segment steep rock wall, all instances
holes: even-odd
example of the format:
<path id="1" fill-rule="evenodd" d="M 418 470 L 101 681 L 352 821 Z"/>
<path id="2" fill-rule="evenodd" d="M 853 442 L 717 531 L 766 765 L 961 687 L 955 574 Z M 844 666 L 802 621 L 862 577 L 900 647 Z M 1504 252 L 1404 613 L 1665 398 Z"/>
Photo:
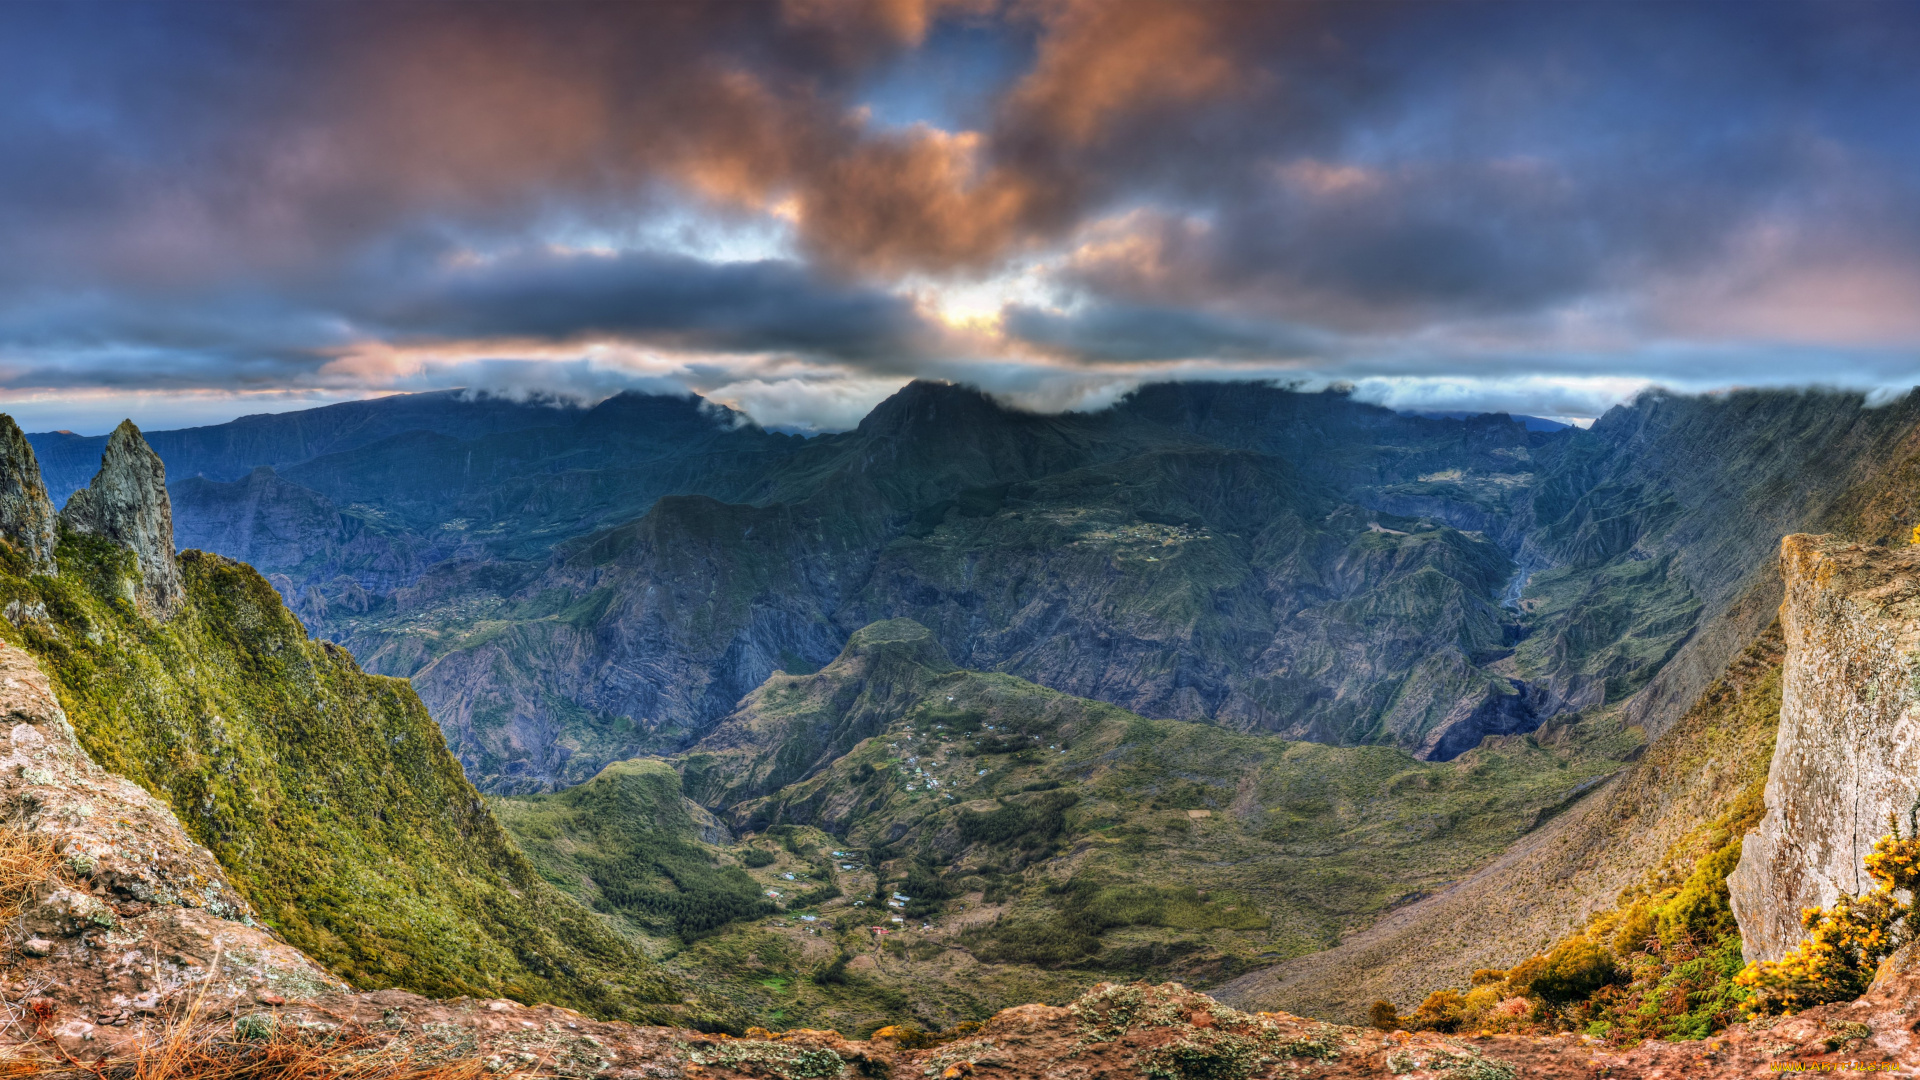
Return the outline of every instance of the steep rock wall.
<path id="1" fill-rule="evenodd" d="M 1910 814 L 1920 806 L 1920 550 L 1867 547 L 1824 537 L 1792 534 L 1782 541 L 1781 568 L 1786 594 L 1781 610 L 1787 649 L 1779 733 L 1765 789 L 1766 815 L 1745 841 L 1742 858 L 1729 884 L 1748 960 L 1777 960 L 1802 937 L 1801 909 L 1831 904 L 1840 893 L 1861 893 L 1872 887 L 1862 861 L 1893 819 L 1910 829 Z"/>
<path id="2" fill-rule="evenodd" d="M 46 1032 L 72 1051 L 134 1018 L 163 1014 L 194 994 L 206 1010 L 250 1006 L 256 993 L 281 1003 L 348 989 L 346 985 L 255 921 L 257 914 L 207 848 L 193 840 L 170 809 L 139 786 L 98 766 L 81 744 L 40 665 L 27 652 L 0 641 L 0 834 L 7 837 L 13 875 L 24 874 L 21 848 L 39 844 L 62 857 L 28 893 L 19 917 L 8 930 L 8 979 L 40 988 L 79 1016 L 46 1025 Z"/>

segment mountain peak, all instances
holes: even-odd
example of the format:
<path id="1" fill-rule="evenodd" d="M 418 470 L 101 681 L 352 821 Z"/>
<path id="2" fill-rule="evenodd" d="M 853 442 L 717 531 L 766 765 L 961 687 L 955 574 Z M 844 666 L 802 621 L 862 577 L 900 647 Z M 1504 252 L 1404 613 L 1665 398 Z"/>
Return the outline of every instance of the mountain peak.
<path id="1" fill-rule="evenodd" d="M 125 420 L 109 436 L 100 469 L 88 487 L 75 493 L 60 516 L 75 531 L 104 537 L 134 551 L 141 579 L 138 597 L 143 607 L 162 619 L 172 616 L 185 598 L 175 554 L 171 506 L 167 491 L 164 465 L 131 420 Z"/>
<path id="2" fill-rule="evenodd" d="M 910 618 L 896 618 L 869 624 L 851 635 L 840 656 L 832 664 L 839 665 L 858 659 L 892 659 L 903 660 L 938 673 L 957 670 L 944 648 L 928 627 Z"/>
<path id="3" fill-rule="evenodd" d="M 917 379 L 903 387 L 878 405 L 861 421 L 856 430 L 867 435 L 895 434 L 908 427 L 931 423 L 962 424 L 975 421 L 1002 418 L 1011 411 L 980 390 L 960 384 Z"/>
<path id="4" fill-rule="evenodd" d="M 0 535 L 23 552 L 33 573 L 52 575 L 56 572 L 53 553 L 56 541 L 54 524 L 55 514 L 43 483 L 36 457 L 23 432 L 9 415 L 0 414 Z"/>

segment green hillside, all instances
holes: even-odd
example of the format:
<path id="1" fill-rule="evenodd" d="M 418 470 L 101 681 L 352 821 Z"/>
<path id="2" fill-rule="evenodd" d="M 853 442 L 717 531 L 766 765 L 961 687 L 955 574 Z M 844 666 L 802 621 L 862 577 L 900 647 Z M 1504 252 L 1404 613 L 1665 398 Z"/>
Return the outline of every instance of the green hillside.
<path id="1" fill-rule="evenodd" d="M 296 945 L 359 988 L 399 987 L 440 996 L 467 994 L 554 1001 L 602 1016 L 657 1020 L 682 1013 L 680 988 L 622 937 L 543 880 L 503 832 L 449 753 L 437 728 L 405 681 L 363 674 L 343 648 L 309 640 L 271 586 L 250 567 L 193 550 L 179 556 L 187 604 L 164 624 L 143 616 L 130 604 L 133 553 L 99 538 L 63 532 L 58 548 L 59 576 L 32 575 L 23 551 L 0 544 L 0 636 L 34 654 L 46 669 L 84 745 L 101 765 L 138 782 L 173 808 L 194 837 L 209 847 L 264 919 Z"/>

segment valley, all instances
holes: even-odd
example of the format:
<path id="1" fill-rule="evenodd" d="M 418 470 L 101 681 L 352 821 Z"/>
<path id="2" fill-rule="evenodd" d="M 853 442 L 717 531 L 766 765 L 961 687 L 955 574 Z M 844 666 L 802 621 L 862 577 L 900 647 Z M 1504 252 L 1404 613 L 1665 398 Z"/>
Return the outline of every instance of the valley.
<path id="1" fill-rule="evenodd" d="M 591 409 L 451 396 L 326 421 L 293 414 L 250 434 L 154 433 L 202 475 L 170 478 L 106 544 L 45 504 L 47 578 L 21 553 L 7 624 L 47 670 L 89 753 L 168 800 L 274 928 L 355 984 L 545 997 L 603 1014 L 721 1027 L 957 1030 L 1029 1001 L 1066 1005 L 1104 983 L 1176 979 L 1240 1004 L 1358 1022 L 1379 999 L 1409 1011 L 1430 991 L 1554 947 L 1631 893 L 1661 903 L 1747 819 L 1779 725 L 1778 574 L 1768 556 L 1782 532 L 1825 525 L 1884 542 L 1906 522 L 1887 485 L 1920 458 L 1909 407 L 1816 393 L 1643 398 L 1583 432 L 1506 419 L 1402 416 L 1333 395 L 1250 387 L 1151 386 L 1103 413 L 1032 416 L 961 388 L 915 383 L 846 434 L 805 439 L 760 431 L 689 399 L 615 399 Z M 214 551 L 165 556 L 156 506 Z M 106 449 L 112 462 L 161 461 L 129 427 Z"/>
<path id="2" fill-rule="evenodd" d="M 696 984 L 717 986 L 761 1023 L 869 1030 L 890 1016 L 937 1030 L 1028 1000 L 1066 1001 L 1099 980 L 1172 977 L 1203 985 L 1329 946 L 1391 909 L 1452 883 L 1618 769 L 1640 740 L 1600 718 L 1494 741 L 1448 763 L 1423 762 L 1394 747 L 1331 747 L 1180 721 L 1154 720 L 1005 675 L 955 668 L 928 629 L 903 618 L 862 628 L 833 662 L 814 675 L 775 675 L 685 755 L 613 765 L 589 783 L 557 794 L 496 798 L 496 814 L 553 883 L 621 920 Z M 686 914 L 674 905 L 696 893 L 741 919 Z M 723 807 L 719 821 L 702 825 L 701 804 Z M 696 880 L 717 863 L 730 881 Z"/>

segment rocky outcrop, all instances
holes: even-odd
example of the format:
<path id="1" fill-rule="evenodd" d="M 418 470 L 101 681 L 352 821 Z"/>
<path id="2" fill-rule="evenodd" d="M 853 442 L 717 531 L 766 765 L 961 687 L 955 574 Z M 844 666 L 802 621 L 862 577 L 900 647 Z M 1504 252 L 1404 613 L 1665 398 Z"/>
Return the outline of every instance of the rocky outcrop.
<path id="1" fill-rule="evenodd" d="M 1065 1006 L 1028 1004 L 1002 1010 L 958 1038 L 929 1037 L 908 1025 L 884 1027 L 862 1042 L 829 1030 L 747 1031 L 745 1037 L 599 1021 L 553 1005 L 526 1006 L 502 999 L 431 1000 L 400 991 L 330 993 L 294 1001 L 263 987 L 248 1000 L 210 994 L 195 1025 L 237 1061 L 304 1059 L 275 1033 L 319 1034 L 305 1044 L 340 1049 L 304 1061 L 356 1064 L 382 1049 L 427 1075 L 492 1075 L 510 1077 L 685 1077 L 706 1080 L 763 1080 L 767 1077 L 991 1077 L 997 1080 L 1078 1080 L 1089 1076 L 1214 1077 L 1279 1080 L 1308 1076 L 1344 1080 L 1403 1077 L 1413 1080 L 1589 1080 L 1595 1076 L 1672 1080 L 1727 1080 L 1791 1072 L 1871 1072 L 1904 1075 L 1920 1058 L 1906 1017 L 1913 987 L 1904 980 L 1848 1006 L 1824 1006 L 1783 1021 L 1738 1025 L 1707 1040 L 1647 1043 L 1621 1051 L 1592 1036 L 1383 1032 L 1284 1014 L 1239 1012 L 1175 983 L 1097 984 Z M 28 1076 L 51 1040 L 74 1059 L 128 1064 L 158 1048 L 165 1029 L 150 1020 L 114 1028 L 68 1018 L 63 1008 L 34 1028 L 28 1022 L 0 1037 L 0 1045 Z M 64 1001 L 50 995 L 29 1002 L 60 1009 Z M 307 1075 L 354 1075 L 347 1067 Z"/>
<path id="2" fill-rule="evenodd" d="M 248 1000 L 257 992 L 286 1000 L 345 990 L 345 985 L 254 921 L 254 912 L 207 849 L 190 838 L 172 812 L 139 786 L 100 768 L 81 746 L 43 671 L 29 654 L 0 642 L 0 832 L 6 839 L 9 877 L 16 879 L 33 867 L 41 880 L 28 891 L 19 918 L 6 930 L 5 945 L 17 954 L 5 975 L 14 985 L 40 985 L 59 998 L 67 1015 L 50 1033 L 77 1049 L 95 1040 L 95 1031 L 174 1009 L 184 996 L 206 991 L 212 1002 Z"/>
<path id="3" fill-rule="evenodd" d="M 1840 893 L 1866 893 L 1872 886 L 1862 861 L 1893 821 L 1910 830 L 1920 806 L 1920 548 L 1891 549 L 1861 546 L 1825 537 L 1793 535 L 1781 542 L 1781 568 L 1786 594 L 1781 610 L 1787 648 L 1779 734 L 1765 789 L 1766 815 L 1746 839 L 1740 864 L 1728 882 L 1748 961 L 1777 960 L 1804 936 L 1799 914 L 1804 908 L 1830 905 Z"/>
<path id="4" fill-rule="evenodd" d="M 117 427 L 108 440 L 100 468 L 88 488 L 76 492 L 61 514 L 61 520 L 78 532 L 98 535 L 133 550 L 141 580 L 135 596 L 143 609 L 161 619 L 172 616 L 185 600 L 175 553 L 171 507 L 166 488 L 164 464 L 143 439 L 137 427 L 129 419 Z"/>
<path id="5" fill-rule="evenodd" d="M 23 554 L 32 573 L 54 574 L 55 514 L 46 492 L 32 447 L 11 417 L 0 413 L 0 537 Z"/>

